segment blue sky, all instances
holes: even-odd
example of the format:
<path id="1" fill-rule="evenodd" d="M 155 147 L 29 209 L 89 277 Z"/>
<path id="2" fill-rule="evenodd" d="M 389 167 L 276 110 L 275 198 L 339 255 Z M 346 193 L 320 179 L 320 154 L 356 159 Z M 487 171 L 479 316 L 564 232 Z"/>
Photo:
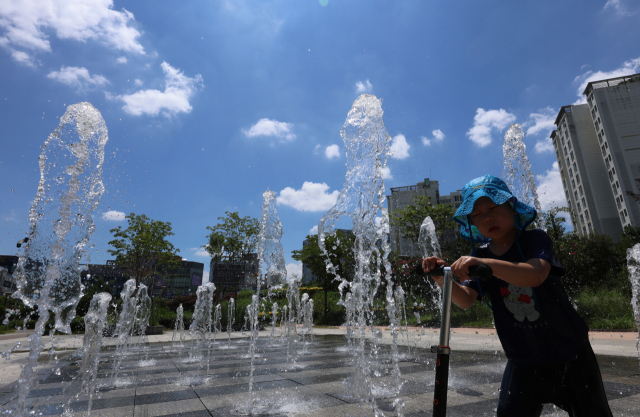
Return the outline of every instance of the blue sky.
<path id="1" fill-rule="evenodd" d="M 413 185 L 427 176 L 439 181 L 443 195 L 460 188 L 473 177 L 502 172 L 502 137 L 511 122 L 524 124 L 525 140 L 544 208 L 565 202 L 548 136 L 560 106 L 578 102 L 586 81 L 640 72 L 639 28 L 640 4 L 631 0 L 537 1 L 533 2 L 269 0 L 190 1 L 182 2 L 86 0 L 0 0 L 0 120 L 2 124 L 0 162 L 0 254 L 15 254 L 15 244 L 28 230 L 27 214 L 37 190 L 39 175 L 37 160 L 43 141 L 56 127 L 67 105 L 87 100 L 101 111 L 109 130 L 103 178 L 106 189 L 94 218 L 96 223 L 91 262 L 104 262 L 111 228 L 123 224 L 121 213 L 133 212 L 172 223 L 175 234 L 171 240 L 185 259 L 207 263 L 209 258 L 198 248 L 205 243 L 206 229 L 228 210 L 258 218 L 264 190 L 276 190 L 284 232 L 283 243 L 290 273 L 301 269 L 289 256 L 335 200 L 345 175 L 344 147 L 339 133 L 353 101 L 364 91 L 382 98 L 386 127 L 393 140 L 394 155 L 388 162 L 387 187 Z"/>

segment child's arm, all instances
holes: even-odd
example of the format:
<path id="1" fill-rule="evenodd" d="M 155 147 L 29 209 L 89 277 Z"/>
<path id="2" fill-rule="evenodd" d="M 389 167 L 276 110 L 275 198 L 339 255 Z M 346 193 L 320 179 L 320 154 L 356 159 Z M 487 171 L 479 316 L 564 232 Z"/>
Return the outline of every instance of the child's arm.
<path id="1" fill-rule="evenodd" d="M 466 286 L 461 285 L 454 280 L 452 283 L 452 301 L 459 307 L 463 309 L 467 309 L 472 306 L 477 298 L 478 294 L 476 291 Z M 447 265 L 444 261 L 436 257 L 424 258 L 422 263 L 423 269 L 427 273 L 439 265 Z M 431 277 L 438 285 L 442 290 L 444 283 L 444 277 L 442 276 L 438 277 L 432 276 Z"/>
<path id="2" fill-rule="evenodd" d="M 533 258 L 526 262 L 521 262 L 517 263 L 488 258 L 478 258 L 467 256 L 462 256 L 451 266 L 452 272 L 462 280 L 470 279 L 468 272 L 470 266 L 477 265 L 484 263 L 491 267 L 495 276 L 511 284 L 522 287 L 536 287 L 542 284 L 548 276 L 552 265 L 543 259 Z"/>

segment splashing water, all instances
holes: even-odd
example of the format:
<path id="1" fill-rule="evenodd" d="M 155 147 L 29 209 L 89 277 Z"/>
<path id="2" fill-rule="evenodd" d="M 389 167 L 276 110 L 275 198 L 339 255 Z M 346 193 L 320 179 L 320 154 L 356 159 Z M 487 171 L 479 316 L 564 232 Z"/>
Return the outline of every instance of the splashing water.
<path id="1" fill-rule="evenodd" d="M 72 416 L 71 402 L 76 399 L 82 394 L 88 396 L 88 406 L 87 415 L 90 415 L 92 406 L 93 395 L 97 387 L 97 372 L 100 359 L 100 350 L 103 344 L 103 331 L 107 317 L 107 311 L 112 298 L 111 294 L 105 293 L 94 294 L 87 313 L 84 318 L 85 326 L 85 332 L 83 340 L 83 346 L 79 349 L 82 357 L 82 361 L 78 375 L 63 391 L 63 397 L 67 397 L 68 399 L 64 407 L 64 416 Z"/>
<path id="2" fill-rule="evenodd" d="M 272 304 L 272 308 L 271 315 L 272 315 L 271 320 L 271 332 L 269 338 L 269 342 L 271 343 L 275 333 L 275 329 L 277 321 L 278 308 L 278 304 L 279 303 L 275 302 Z"/>
<path id="3" fill-rule="evenodd" d="M 374 361 L 377 354 L 376 341 L 370 351 L 365 348 L 365 330 L 370 325 L 375 334 L 374 318 L 372 311 L 376 292 L 381 282 L 381 267 L 390 272 L 392 267 L 387 259 L 390 250 L 385 231 L 389 223 L 385 200 L 382 172 L 389 154 L 390 137 L 384 127 L 381 101 L 372 95 L 362 94 L 353 104 L 341 133 L 347 153 L 347 171 L 344 184 L 336 203 L 322 218 L 318 225 L 319 246 L 326 256 L 327 270 L 340 281 L 341 304 L 348 308 L 344 295 L 348 290 L 352 298 L 355 329 L 354 336 L 357 340 L 351 352 L 355 360 L 355 372 L 350 381 L 350 389 L 353 396 L 366 403 L 377 413 L 382 413 L 377 406 L 372 391 L 371 373 L 378 366 Z M 325 244 L 326 237 L 336 233 L 336 222 L 343 216 L 351 217 L 353 223 L 355 266 L 355 275 L 351 281 L 339 275 L 335 267 L 331 262 Z M 397 331 L 398 323 L 391 273 L 386 274 L 386 306 L 392 334 Z M 392 348 L 392 373 L 399 381 L 400 373 L 398 363 L 397 345 L 395 336 Z M 376 225 L 377 212 L 381 212 L 381 221 Z"/>
<path id="4" fill-rule="evenodd" d="M 38 307 L 39 317 L 34 332 L 30 337 L 30 354 L 19 379 L 19 392 L 18 415 L 25 414 L 25 400 L 34 382 L 38 356 L 43 347 L 41 338 L 51 310 L 55 315 L 55 329 L 67 334 L 71 332 L 70 323 L 75 316 L 75 310 L 82 293 L 79 264 L 95 228 L 92 215 L 105 189 L 101 179 L 105 145 L 108 139 L 107 127 L 99 111 L 90 104 L 83 102 L 68 107 L 58 126 L 45 142 L 39 157 L 40 179 L 38 190 L 29 214 L 30 225 L 29 240 L 21 254 L 16 273 L 18 289 L 14 296 L 22 300 L 27 306 Z"/>
<path id="5" fill-rule="evenodd" d="M 631 301 L 636 325 L 638 329 L 637 349 L 639 360 L 640 358 L 640 243 L 635 245 L 631 248 L 627 249 L 627 262 L 629 273 L 629 277 L 632 287 L 632 297 Z"/>
<path id="6" fill-rule="evenodd" d="M 534 207 L 538 213 L 541 213 L 541 208 L 537 192 L 537 188 L 526 151 L 526 146 L 523 140 L 525 134 L 521 125 L 517 124 L 512 124 L 505 134 L 505 140 L 503 146 L 504 169 L 502 175 L 503 179 L 513 194 L 520 202 Z M 535 221 L 533 225 L 538 225 Z"/>
<path id="7" fill-rule="evenodd" d="M 442 255 L 434 223 L 428 215 L 424 220 L 420 227 L 419 242 L 422 258 L 435 257 L 441 258 Z M 436 308 L 441 314 L 442 305 L 440 301 L 442 298 L 442 291 L 438 285 L 433 280 L 428 278 L 424 278 L 424 282 L 430 287 L 431 301 L 432 305 L 431 307 L 435 312 Z"/>

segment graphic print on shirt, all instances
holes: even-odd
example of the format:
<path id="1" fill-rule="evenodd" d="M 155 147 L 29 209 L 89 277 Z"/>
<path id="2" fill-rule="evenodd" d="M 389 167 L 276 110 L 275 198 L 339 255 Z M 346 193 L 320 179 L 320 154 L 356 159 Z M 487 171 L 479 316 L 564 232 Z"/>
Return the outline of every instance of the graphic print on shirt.
<path id="1" fill-rule="evenodd" d="M 536 309 L 535 302 L 533 296 L 533 289 L 529 287 L 519 287 L 509 283 L 508 287 L 501 287 L 500 290 L 505 305 L 509 311 L 513 314 L 515 319 L 522 322 L 526 319 L 530 322 L 534 322 L 540 317 L 540 313 Z"/>

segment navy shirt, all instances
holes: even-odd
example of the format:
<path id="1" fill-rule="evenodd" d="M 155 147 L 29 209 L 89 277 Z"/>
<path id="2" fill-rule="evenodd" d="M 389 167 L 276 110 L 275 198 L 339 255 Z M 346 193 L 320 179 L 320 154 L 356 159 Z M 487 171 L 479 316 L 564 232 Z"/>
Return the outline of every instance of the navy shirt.
<path id="1" fill-rule="evenodd" d="M 478 299 L 482 300 L 482 295 L 488 297 L 492 306 L 496 330 L 507 357 L 518 362 L 535 365 L 567 362 L 574 357 L 580 347 L 588 342 L 588 326 L 573 308 L 559 278 L 565 273 L 553 250 L 553 244 L 548 235 L 542 230 L 530 230 L 521 232 L 518 239 L 522 255 L 515 242 L 504 255 L 497 256 L 489 248 L 488 244 L 474 249 L 471 256 L 482 258 L 489 258 L 512 262 L 524 262 L 536 258 L 545 260 L 552 265 L 549 275 L 542 285 L 535 287 L 518 287 L 494 276 L 485 282 L 477 279 L 462 282 L 461 285 L 471 288 L 478 292 Z"/>

